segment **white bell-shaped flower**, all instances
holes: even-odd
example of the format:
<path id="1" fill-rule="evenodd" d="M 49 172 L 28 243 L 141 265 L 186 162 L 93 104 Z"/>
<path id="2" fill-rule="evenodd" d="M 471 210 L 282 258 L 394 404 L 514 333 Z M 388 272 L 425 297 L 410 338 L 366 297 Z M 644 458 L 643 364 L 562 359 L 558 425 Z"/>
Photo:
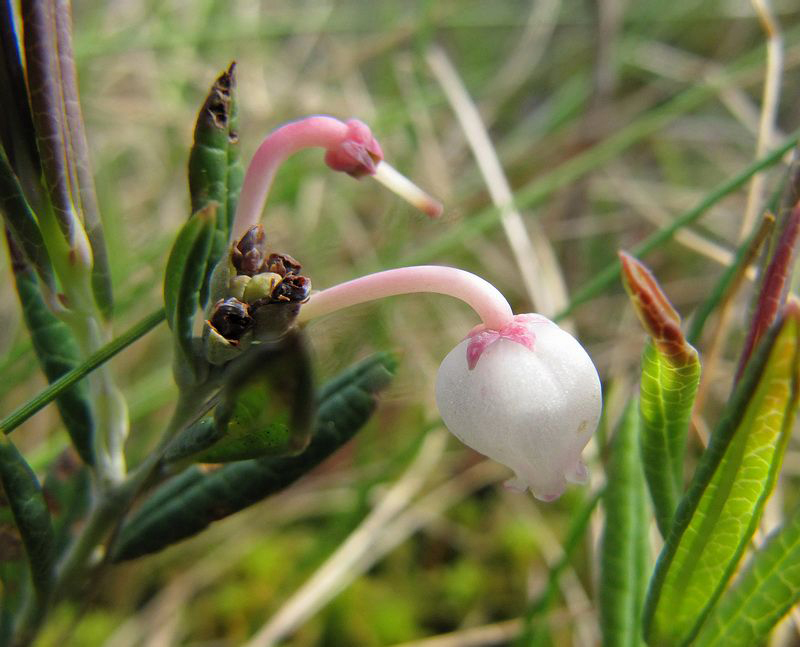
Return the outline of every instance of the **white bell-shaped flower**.
<path id="1" fill-rule="evenodd" d="M 447 355 L 440 366 L 436 387 L 436 399 L 442 418 L 452 433 L 468 446 L 512 469 L 516 475 L 506 486 L 523 491 L 529 488 L 536 497 L 543 500 L 553 500 L 562 494 L 568 482 L 585 482 L 589 475 L 580 455 L 596 428 L 600 418 L 602 399 L 599 377 L 591 359 L 577 340 L 545 317 L 528 314 L 515 316 L 512 323 L 497 332 L 479 327 Z"/>

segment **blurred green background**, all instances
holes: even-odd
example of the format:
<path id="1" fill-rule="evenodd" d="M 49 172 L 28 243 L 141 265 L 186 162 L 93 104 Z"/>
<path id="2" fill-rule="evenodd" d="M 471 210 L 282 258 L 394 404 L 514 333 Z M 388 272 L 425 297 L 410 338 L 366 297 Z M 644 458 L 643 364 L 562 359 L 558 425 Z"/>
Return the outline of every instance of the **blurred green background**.
<path id="1" fill-rule="evenodd" d="M 536 282 L 557 304 L 560 280 L 572 294 L 615 259 L 617 248 L 630 248 L 754 161 L 765 69 L 766 36 L 752 5 L 744 0 L 585 0 L 393 2 L 389 0 L 325 2 L 191 0 L 74 2 L 75 45 L 84 108 L 118 300 L 116 330 L 120 332 L 159 306 L 166 254 L 188 211 L 186 167 L 194 120 L 210 84 L 232 59 L 238 63 L 242 152 L 247 161 L 265 134 L 284 121 L 317 112 L 369 122 L 389 162 L 446 203 L 443 219 L 430 222 L 373 182 L 331 174 L 315 150 L 291 158 L 276 178 L 264 219 L 271 247 L 299 258 L 317 289 L 378 269 L 425 262 L 461 266 L 496 284 L 517 312 L 544 311 L 525 282 L 443 82 L 462 82 L 482 116 L 538 256 Z M 293 488 L 175 548 L 111 571 L 83 607 L 60 606 L 38 645 L 241 645 L 294 600 L 312 615 L 284 640 L 292 646 L 512 645 L 530 615 L 524 644 L 589 645 L 598 642 L 594 562 L 601 519 L 592 518 L 547 605 L 542 603 L 550 566 L 559 561 L 570 523 L 603 481 L 606 427 L 615 423 L 636 376 L 644 335 L 618 282 L 571 314 L 569 322 L 593 357 L 606 387 L 606 423 L 585 453 L 594 476 L 590 488 L 573 488 L 557 503 L 544 504 L 501 488 L 507 471 L 464 448 L 442 431 L 432 394 L 438 362 L 478 320 L 466 306 L 445 297 L 402 297 L 338 314 L 309 326 L 320 381 L 375 349 L 396 349 L 402 358 L 399 374 L 370 425 L 349 446 Z M 718 204 L 698 223 L 645 258 L 685 317 L 710 291 L 732 253 L 747 205 L 744 189 Z M 131 403 L 131 461 L 145 453 L 168 416 L 174 396 L 166 330 L 161 326 L 111 363 Z M 0 410 L 9 411 L 42 388 L 10 282 L 0 284 Z M 784 37 L 784 63 L 774 140 L 800 126 L 800 10 L 792 0 L 771 3 Z M 50 407 L 25 424 L 14 438 L 38 468 L 48 463 L 66 440 Z M 729 388 L 748 294 L 737 300 L 733 331 L 709 382 L 710 414 Z M 790 483 L 800 472 L 798 446 L 791 445 L 783 472 Z M 430 66 L 433 51 L 443 52 L 453 66 L 447 79 Z M 773 191 L 781 170 L 768 174 L 764 192 Z M 424 642 L 424 638 L 452 632 L 449 642 Z M 553 263 L 542 262 L 541 247 L 554 250 Z"/>

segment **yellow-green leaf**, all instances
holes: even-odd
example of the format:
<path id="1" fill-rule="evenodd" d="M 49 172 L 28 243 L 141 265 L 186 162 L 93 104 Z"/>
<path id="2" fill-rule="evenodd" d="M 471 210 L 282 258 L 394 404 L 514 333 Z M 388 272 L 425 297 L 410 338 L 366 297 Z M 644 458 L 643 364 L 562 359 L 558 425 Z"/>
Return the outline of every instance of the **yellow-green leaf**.
<path id="1" fill-rule="evenodd" d="M 765 544 L 752 557 L 746 569 L 731 588 L 725 592 L 708 617 L 694 643 L 695 647 L 748 647 L 761 643 L 774 626 L 800 599 L 800 510 L 796 510 L 788 522 L 772 534 Z"/>
<path id="2" fill-rule="evenodd" d="M 800 373 L 800 306 L 793 301 L 785 307 L 779 320 L 761 342 L 734 394 L 702 457 L 689 490 L 680 505 L 651 582 L 645 613 L 646 638 L 651 646 L 669 646 L 687 644 L 693 637 L 730 577 L 755 529 L 765 502 L 774 485 L 797 408 Z"/>

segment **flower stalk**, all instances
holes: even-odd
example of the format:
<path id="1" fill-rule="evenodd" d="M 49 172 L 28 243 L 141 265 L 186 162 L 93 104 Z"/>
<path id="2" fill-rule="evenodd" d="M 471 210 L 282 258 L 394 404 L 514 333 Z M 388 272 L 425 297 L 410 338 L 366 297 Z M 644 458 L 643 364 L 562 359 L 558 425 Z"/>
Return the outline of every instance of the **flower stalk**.
<path id="1" fill-rule="evenodd" d="M 298 322 L 302 323 L 344 308 L 386 297 L 405 294 L 429 292 L 452 296 L 465 302 L 479 315 L 485 327 L 494 330 L 500 330 L 512 321 L 513 311 L 504 296 L 489 282 L 467 271 L 445 266 L 414 266 L 383 271 L 358 278 L 312 294 L 300 311 Z"/>
<path id="2" fill-rule="evenodd" d="M 318 147 L 326 150 L 325 160 L 329 167 L 357 178 L 370 175 L 433 218 L 441 213 L 442 205 L 428 195 L 383 161 L 382 150 L 366 125 L 358 120 L 341 121 L 333 117 L 322 115 L 315 115 L 287 123 L 270 133 L 260 145 L 247 168 L 231 232 L 231 242 L 237 241 L 258 222 L 276 173 L 281 164 L 291 155 L 306 148 Z"/>

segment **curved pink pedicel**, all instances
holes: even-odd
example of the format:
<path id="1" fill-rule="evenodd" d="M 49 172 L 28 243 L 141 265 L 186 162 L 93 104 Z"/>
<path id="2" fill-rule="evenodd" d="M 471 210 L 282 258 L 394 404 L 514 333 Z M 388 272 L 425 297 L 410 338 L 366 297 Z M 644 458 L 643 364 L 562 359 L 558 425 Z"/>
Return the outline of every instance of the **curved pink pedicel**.
<path id="1" fill-rule="evenodd" d="M 470 370 L 474 369 L 483 352 L 494 343 L 500 339 L 506 339 L 522 345 L 532 351 L 534 350 L 536 336 L 530 324 L 541 323 L 553 324 L 550 320 L 537 314 L 528 313 L 524 314 L 514 315 L 513 320 L 509 323 L 497 330 L 489 329 L 483 325 L 475 327 L 468 335 L 469 343 L 467 347 L 467 363 Z"/>

